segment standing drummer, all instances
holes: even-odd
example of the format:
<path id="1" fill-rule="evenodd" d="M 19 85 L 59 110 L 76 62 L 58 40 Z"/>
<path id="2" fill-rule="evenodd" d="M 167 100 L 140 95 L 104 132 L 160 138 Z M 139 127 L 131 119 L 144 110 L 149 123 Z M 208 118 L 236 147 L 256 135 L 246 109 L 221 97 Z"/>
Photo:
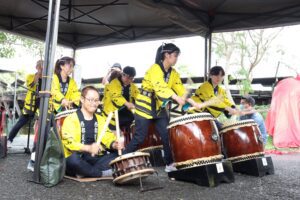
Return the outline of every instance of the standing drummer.
<path id="1" fill-rule="evenodd" d="M 120 77 L 113 79 L 110 83 L 105 86 L 103 102 L 103 106 L 102 115 L 103 117 L 107 117 L 110 112 L 114 112 L 115 110 L 119 110 L 119 123 L 120 127 L 124 127 L 128 129 L 132 123 L 134 117 L 131 111 L 135 109 L 135 105 L 134 104 L 137 97 L 139 93 L 137 86 L 133 82 L 136 72 L 135 68 L 130 66 L 126 66 L 123 70 Z M 109 128 L 112 130 L 116 130 L 116 125 L 114 117 L 111 121 Z"/>
<path id="2" fill-rule="evenodd" d="M 27 76 L 26 81 L 26 85 L 28 89 L 25 99 L 24 103 L 24 107 L 21 115 L 18 121 L 11 130 L 9 134 L 8 140 L 8 144 L 9 148 L 10 146 L 18 132 L 28 121 L 33 119 L 39 105 L 39 100 L 40 100 L 38 95 L 40 90 L 41 90 L 41 81 L 43 65 L 43 60 L 39 60 L 36 64 L 36 68 L 37 72 L 35 74 L 31 74 Z"/>
<path id="3" fill-rule="evenodd" d="M 171 43 L 167 43 L 160 46 L 157 51 L 155 62 L 146 73 L 142 82 L 141 92 L 137 97 L 135 104 L 136 109 L 135 116 L 136 131 L 132 139 L 125 149 L 125 153 L 129 153 L 137 150 L 139 145 L 143 143 L 148 132 L 148 128 L 151 122 L 154 123 L 157 131 L 160 135 L 163 144 L 164 156 L 166 166 L 165 171 L 168 172 L 176 170 L 175 166 L 174 166 L 170 148 L 168 132 L 167 128 L 169 121 L 167 112 L 163 105 L 168 101 L 175 100 L 178 104 L 182 105 L 186 102 L 184 96 L 186 92 L 179 75 L 173 67 L 176 63 L 181 50 L 175 45 Z"/>
<path id="4" fill-rule="evenodd" d="M 100 135 L 104 126 L 105 118 L 95 113 L 99 104 L 100 104 L 99 95 L 97 89 L 91 86 L 86 86 L 82 91 L 80 100 L 81 104 L 81 109 L 67 117 L 64 122 L 62 128 L 62 142 L 64 147 L 64 151 L 66 159 L 66 174 L 71 176 L 92 177 L 111 176 L 112 174 L 109 164 L 112 160 L 118 156 L 115 150 L 120 150 L 124 148 L 123 143 L 118 142 L 115 135 L 106 127 L 105 128 L 107 129 L 102 138 L 100 145 L 96 143 L 97 139 Z M 114 150 L 109 154 L 107 153 L 107 149 Z"/>
<path id="5" fill-rule="evenodd" d="M 226 92 L 220 85 L 224 79 L 225 73 L 224 69 L 220 66 L 215 66 L 213 67 L 212 67 L 209 73 L 209 80 L 200 85 L 199 87 L 195 92 L 195 93 L 192 97 L 192 98 L 195 102 L 202 103 L 210 100 L 213 98 L 221 97 L 220 101 L 211 105 L 206 107 L 199 110 L 194 110 L 197 112 L 209 112 L 212 116 L 216 118 L 219 117 L 223 112 L 227 118 L 231 117 L 231 115 L 238 114 L 238 108 L 237 110 L 235 106 L 227 97 Z M 220 129 L 221 129 L 222 124 L 220 122 L 216 120 L 216 124 L 219 130 Z"/>

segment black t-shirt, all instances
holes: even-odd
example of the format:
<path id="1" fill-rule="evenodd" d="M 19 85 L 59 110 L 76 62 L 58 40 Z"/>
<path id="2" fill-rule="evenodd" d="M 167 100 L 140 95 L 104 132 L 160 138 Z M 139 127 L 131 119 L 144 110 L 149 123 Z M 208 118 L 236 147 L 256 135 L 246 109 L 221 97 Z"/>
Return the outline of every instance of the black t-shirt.
<path id="1" fill-rule="evenodd" d="M 83 143 L 87 144 L 91 144 L 94 143 L 96 139 L 95 126 L 96 120 L 94 116 L 92 120 L 84 120 L 85 128 L 85 136 L 84 140 L 85 142 Z"/>
<path id="2" fill-rule="evenodd" d="M 119 112 L 119 120 L 120 126 L 129 125 L 130 125 L 134 118 L 133 114 L 128 110 L 126 106 L 120 110 L 119 110 L 118 114 Z M 126 86 L 122 85 L 123 89 L 122 87 L 122 95 L 129 103 L 130 101 L 130 85 Z"/>

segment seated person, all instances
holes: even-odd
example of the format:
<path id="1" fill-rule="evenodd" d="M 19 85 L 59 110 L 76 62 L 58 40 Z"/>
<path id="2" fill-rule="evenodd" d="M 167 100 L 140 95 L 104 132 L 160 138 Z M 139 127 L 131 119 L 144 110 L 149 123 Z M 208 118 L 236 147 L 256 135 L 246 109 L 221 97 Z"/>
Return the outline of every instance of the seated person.
<path id="1" fill-rule="evenodd" d="M 121 77 L 116 78 L 109 83 L 105 87 L 104 93 L 103 104 L 102 116 L 107 117 L 109 113 L 119 109 L 119 123 L 120 127 L 130 128 L 131 123 L 135 119 L 131 111 L 131 110 L 135 109 L 134 103 L 139 92 L 138 88 L 133 82 L 136 72 L 134 67 L 127 66 L 123 70 Z M 111 130 L 116 130 L 114 117 L 109 126 Z"/>
<path id="2" fill-rule="evenodd" d="M 70 76 L 72 73 L 74 69 L 75 64 L 75 60 L 73 58 L 67 57 L 61 57 L 63 58 L 57 60 L 55 67 L 54 75 L 53 78 L 52 83 L 51 90 L 53 101 L 53 105 L 55 113 L 58 113 L 67 109 L 74 106 L 79 106 L 80 92 L 74 79 Z"/>
<path id="3" fill-rule="evenodd" d="M 101 83 L 104 85 L 106 85 L 110 83 L 113 79 L 120 77 L 122 72 L 122 68 L 120 64 L 118 63 L 114 63 L 112 67 L 110 69 L 106 76 L 104 77 L 103 78 Z"/>
<path id="4" fill-rule="evenodd" d="M 244 120 L 253 119 L 257 124 L 262 136 L 264 145 L 266 144 L 268 136 L 265 125 L 264 120 L 261 114 L 257 112 L 254 108 L 255 102 L 254 98 L 248 95 L 244 96 L 243 96 L 241 100 L 240 115 L 239 120 Z"/>
<path id="5" fill-rule="evenodd" d="M 62 128 L 62 142 L 64 147 L 64 151 L 66 159 L 66 174 L 72 176 L 91 177 L 112 176 L 112 171 L 110 168 L 109 163 L 119 155 L 114 151 L 108 154 L 106 150 L 108 149 L 113 150 L 120 150 L 123 148 L 123 144 L 117 141 L 115 136 L 108 128 L 106 131 L 99 146 L 96 142 L 98 137 L 99 137 L 105 123 L 105 119 L 99 115 L 95 114 L 97 108 L 100 102 L 98 90 L 92 86 L 88 86 L 83 88 L 80 100 L 81 104 L 81 109 L 67 117 L 64 122 Z"/>
<path id="6" fill-rule="evenodd" d="M 218 100 L 216 103 L 212 103 L 212 105 L 209 105 L 204 108 L 199 110 L 195 110 L 195 112 L 209 112 L 212 116 L 216 118 L 219 117 L 223 112 L 227 118 L 231 117 L 231 115 L 237 114 L 238 110 L 236 109 L 234 104 L 227 98 L 226 92 L 220 85 L 222 82 L 224 78 L 225 74 L 225 72 L 223 68 L 219 66 L 215 66 L 213 67 L 212 67 L 209 73 L 210 76 L 208 81 L 206 81 L 202 84 L 199 87 L 195 92 L 195 93 L 192 97 L 193 100 L 198 103 L 203 103 L 202 105 L 213 98 L 220 97 L 220 103 Z M 216 124 L 219 130 L 220 128 L 221 130 L 222 125 L 219 121 L 216 120 Z"/>

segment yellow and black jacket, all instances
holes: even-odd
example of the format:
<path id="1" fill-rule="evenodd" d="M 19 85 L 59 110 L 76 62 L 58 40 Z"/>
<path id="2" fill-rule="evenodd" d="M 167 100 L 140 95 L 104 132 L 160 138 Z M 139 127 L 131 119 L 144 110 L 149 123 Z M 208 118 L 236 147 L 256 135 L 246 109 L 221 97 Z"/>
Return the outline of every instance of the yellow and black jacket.
<path id="1" fill-rule="evenodd" d="M 83 134 L 82 136 L 82 126 L 78 116 L 77 112 L 73 113 L 67 117 L 64 121 L 62 128 L 62 141 L 64 148 L 65 158 L 69 157 L 72 153 L 77 152 L 81 149 L 83 145 L 82 138 L 84 138 Z M 101 143 L 104 148 L 109 149 L 110 149 L 112 144 L 116 139 L 116 137 L 114 133 L 113 133 L 108 129 L 107 129 L 102 139 Z M 98 128 L 97 132 L 98 134 L 96 138 L 99 137 L 105 123 L 105 119 L 101 116 L 97 114 L 95 114 L 97 121 Z M 99 156 L 103 154 L 103 152 L 99 152 Z"/>
<path id="2" fill-rule="evenodd" d="M 102 113 L 103 117 L 107 117 L 109 113 L 120 109 L 120 108 L 124 109 L 128 109 L 126 107 L 122 108 L 127 101 L 123 95 L 123 88 L 124 88 L 120 79 L 118 78 L 114 78 L 110 83 L 106 85 L 104 91 L 103 104 L 103 108 Z M 139 91 L 136 85 L 132 83 L 130 84 L 129 93 L 129 100 L 128 102 L 134 103 L 139 93 Z M 115 127 L 115 120 L 113 117 L 110 123 L 111 127 Z"/>
<path id="3" fill-rule="evenodd" d="M 210 100 L 212 98 L 220 95 L 221 96 L 223 97 L 223 102 L 215 104 L 216 105 L 209 106 L 203 110 L 202 110 L 198 112 L 207 111 L 210 113 L 215 117 L 217 117 L 224 112 L 228 117 L 227 111 L 224 109 L 227 107 L 234 107 L 234 103 L 233 105 L 230 100 L 227 98 L 226 91 L 222 88 L 219 86 L 218 86 L 214 89 L 212 84 L 210 81 L 206 81 L 201 85 L 199 87 L 195 92 L 195 94 L 191 97 L 194 101 L 199 103 Z"/>
<path id="4" fill-rule="evenodd" d="M 172 67 L 166 73 L 161 65 L 155 64 L 150 67 L 150 68 L 146 73 L 144 78 L 142 82 L 142 88 L 141 92 L 138 96 L 136 102 L 136 114 L 147 119 L 155 118 L 158 114 L 164 102 L 170 100 L 173 94 L 177 94 L 179 96 L 183 96 L 186 92 L 179 75 Z"/>
<path id="5" fill-rule="evenodd" d="M 63 91 L 63 89 L 61 85 L 61 79 L 58 75 L 54 74 L 52 82 L 51 92 L 52 96 L 52 100 L 54 109 L 56 112 L 60 112 L 61 107 L 61 103 L 63 99 L 66 99 L 70 101 L 74 101 L 75 105 L 77 105 L 78 107 L 80 100 L 80 96 L 81 94 L 74 79 L 69 77 L 68 78 L 65 89 L 65 91 Z"/>
<path id="6" fill-rule="evenodd" d="M 39 106 L 38 103 L 39 102 L 37 98 L 39 98 L 38 95 L 38 94 L 40 87 L 41 81 L 37 82 L 39 83 L 34 83 L 35 74 L 31 74 L 26 77 L 26 86 L 28 89 L 28 91 L 27 91 L 24 103 L 23 114 L 34 114 L 38 107 Z"/>

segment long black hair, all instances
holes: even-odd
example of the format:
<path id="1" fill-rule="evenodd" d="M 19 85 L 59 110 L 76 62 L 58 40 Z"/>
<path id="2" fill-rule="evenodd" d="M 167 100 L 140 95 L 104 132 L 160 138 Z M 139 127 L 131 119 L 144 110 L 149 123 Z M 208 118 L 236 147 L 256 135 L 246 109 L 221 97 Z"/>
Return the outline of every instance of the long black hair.
<path id="1" fill-rule="evenodd" d="M 66 57 L 63 57 L 59 59 L 56 61 L 54 73 L 57 75 L 59 75 L 61 71 L 61 66 L 67 64 L 73 63 L 74 67 L 75 65 L 75 60 L 73 58 L 65 56 Z"/>
<path id="2" fill-rule="evenodd" d="M 175 52 L 180 53 L 180 49 L 175 45 L 172 43 L 163 43 L 157 50 L 156 54 L 155 63 L 157 64 L 161 63 L 164 59 L 165 57 L 165 53 L 171 54 L 171 53 Z"/>

